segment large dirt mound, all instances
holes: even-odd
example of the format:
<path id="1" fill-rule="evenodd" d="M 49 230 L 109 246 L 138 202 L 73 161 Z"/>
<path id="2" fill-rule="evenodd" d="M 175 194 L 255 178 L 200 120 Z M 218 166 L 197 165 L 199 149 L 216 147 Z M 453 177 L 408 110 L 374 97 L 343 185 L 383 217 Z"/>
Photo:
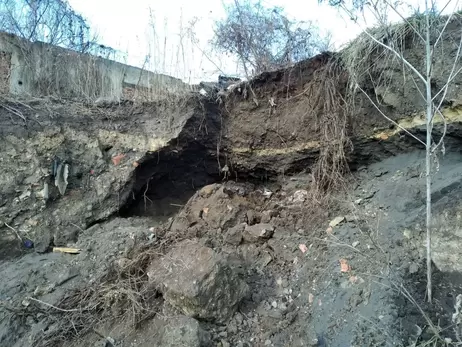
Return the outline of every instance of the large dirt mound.
<path id="1" fill-rule="evenodd" d="M 419 176 L 423 154 L 417 152 L 402 155 L 374 165 L 360 172 L 356 189 L 328 207 L 320 206 L 325 212 L 316 224 L 311 215 L 316 207 L 309 200 L 308 176 L 294 176 L 275 184 L 216 184 L 204 187 L 191 198 L 178 215 L 162 225 L 153 227 L 150 219 L 119 219 L 89 228 L 75 245 L 83 251 L 77 256 L 55 254 L 53 258 L 31 254 L 3 270 L 3 278 L 9 278 L 8 301 L 25 307 L 9 307 L 14 312 L 23 312 L 32 334 L 20 329 L 15 336 L 44 341 L 58 335 L 63 327 L 54 320 L 58 318 L 65 322 L 82 317 L 71 310 L 87 308 L 93 301 L 82 295 L 81 282 L 94 283 L 87 286 L 108 294 L 98 299 L 109 307 L 92 312 L 99 319 L 80 323 L 93 324 L 94 331 L 85 325 L 76 325 L 77 332 L 91 333 L 76 340 L 78 346 L 87 346 L 109 337 L 122 346 L 180 346 L 170 342 L 178 338 L 190 346 L 227 345 L 236 346 L 299 346 L 314 345 L 341 346 L 400 345 L 407 341 L 430 340 L 436 337 L 420 309 L 433 321 L 441 337 L 456 339 L 452 318 L 457 295 L 462 291 L 462 282 L 454 274 L 459 265 L 453 249 L 439 247 L 435 249 L 437 264 L 444 272 L 435 271 L 435 302 L 431 307 L 425 304 L 425 291 L 422 222 L 424 218 L 422 180 Z M 133 333 L 131 321 L 120 320 L 125 316 L 124 282 L 104 276 L 106 269 L 122 273 L 135 262 L 140 275 L 136 288 L 146 301 L 145 314 L 137 317 L 142 325 Z M 442 193 L 456 196 L 461 193 L 457 178 L 462 157 L 453 154 L 442 163 L 435 188 L 435 197 Z M 435 245 L 450 245 L 457 236 L 458 214 L 447 214 L 443 228 L 453 235 L 450 239 L 436 237 Z M 19 292 L 17 284 L 24 279 L 16 273 L 31 260 L 45 277 L 30 277 L 26 287 Z M 455 210 L 459 200 L 441 196 L 435 201 L 436 211 L 445 211 L 450 200 Z M 183 323 L 192 329 L 188 336 L 172 337 L 169 329 L 179 329 Z M 215 285 L 240 299 L 238 307 L 225 295 L 218 295 Z M 10 341 L 12 329 L 22 325 L 16 320 L 11 322 L 3 341 Z M 70 306 L 67 298 L 79 294 L 78 306 Z M 178 326 L 168 319 L 161 317 L 180 317 Z M 135 248 L 150 258 L 139 264 L 140 253 Z M 239 283 L 245 283 L 249 288 L 239 293 Z M 74 331 L 68 329 L 63 338 L 73 337 Z M 44 302 L 58 307 L 61 311 L 45 306 Z M 102 283 L 94 280 L 100 276 L 105 279 Z M 183 316 L 193 319 L 185 324 Z M 49 314 L 40 318 L 43 309 Z M 157 319 L 150 318 L 155 311 Z"/>

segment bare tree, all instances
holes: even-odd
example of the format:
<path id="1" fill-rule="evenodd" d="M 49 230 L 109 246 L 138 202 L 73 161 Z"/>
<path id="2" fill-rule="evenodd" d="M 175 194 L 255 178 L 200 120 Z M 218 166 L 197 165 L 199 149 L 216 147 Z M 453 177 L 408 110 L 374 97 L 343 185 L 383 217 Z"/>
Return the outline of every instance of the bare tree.
<path id="1" fill-rule="evenodd" d="M 250 69 L 256 74 L 273 69 L 283 67 L 312 56 L 320 52 L 329 50 L 330 44 L 330 37 L 321 37 L 317 27 L 312 22 L 296 22 L 289 20 L 280 7 L 266 8 L 260 1 L 244 0 L 235 0 L 232 5 L 225 7 L 227 17 L 215 23 L 215 36 L 212 43 L 220 51 L 237 55 L 245 71 L 246 75 L 250 75 Z"/>
<path id="2" fill-rule="evenodd" d="M 380 26 L 373 30 L 363 29 L 362 39 L 366 38 L 375 49 L 379 48 L 399 62 L 412 78 L 414 83 L 422 98 L 426 117 L 426 140 L 422 141 L 404 128 L 400 128 L 425 146 L 426 152 L 425 160 L 426 174 L 426 225 L 427 295 L 428 301 L 432 302 L 431 239 L 432 234 L 431 197 L 432 175 L 436 169 L 433 164 L 437 159 L 438 153 L 444 153 L 444 139 L 446 132 L 446 122 L 442 109 L 449 87 L 454 79 L 461 70 L 460 63 L 460 56 L 462 44 L 462 34 L 456 45 L 454 62 L 447 75 L 445 84 L 436 93 L 432 90 L 433 84 L 435 55 L 438 50 L 437 47 L 443 43 L 443 37 L 448 25 L 453 20 L 454 12 L 448 16 L 442 16 L 431 0 L 424 0 L 424 8 L 423 13 L 415 13 L 413 18 L 405 18 L 402 7 L 400 2 L 392 2 L 388 0 L 355 0 L 348 2 L 341 0 L 329 0 L 330 4 L 339 7 L 345 11 L 351 19 L 360 25 L 357 15 L 358 11 L 363 14 L 365 10 L 369 10 Z M 413 35 L 423 51 L 425 61 L 423 67 L 411 63 L 405 56 L 402 40 L 404 32 Z M 355 84 L 381 114 L 389 120 L 392 121 L 379 107 L 377 103 L 363 90 L 358 82 L 358 77 L 361 72 L 350 69 L 351 75 Z M 442 133 L 438 140 L 434 138 L 433 130 L 436 118 L 440 118 L 443 128 Z M 387 15 L 391 13 L 401 19 L 401 24 L 391 26 Z M 448 0 L 445 9 L 452 1 Z M 453 8 L 457 8 L 457 1 Z M 350 67 L 355 67 L 353 63 Z"/>
<path id="3" fill-rule="evenodd" d="M 100 46 L 96 42 L 96 37 L 92 35 L 86 19 L 72 9 L 66 0 L 0 0 L 0 30 L 8 32 L 31 41 L 39 41 L 71 49 L 80 52 L 91 52 L 95 51 L 101 53 L 106 47 Z"/>

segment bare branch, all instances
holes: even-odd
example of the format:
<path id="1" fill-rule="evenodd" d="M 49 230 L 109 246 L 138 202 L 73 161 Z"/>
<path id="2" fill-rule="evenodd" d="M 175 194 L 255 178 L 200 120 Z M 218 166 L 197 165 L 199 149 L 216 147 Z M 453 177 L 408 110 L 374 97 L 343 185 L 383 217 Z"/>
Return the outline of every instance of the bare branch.
<path id="1" fill-rule="evenodd" d="M 448 0 L 446 4 L 443 6 L 441 10 L 438 14 L 438 16 L 441 16 L 444 11 L 449 5 L 453 0 Z"/>
<path id="2" fill-rule="evenodd" d="M 266 71 L 283 67 L 310 57 L 329 49 L 329 36 L 321 37 L 319 30 L 312 22 L 295 22 L 288 19 L 280 7 L 268 8 L 264 6 L 263 1 L 234 0 L 232 5 L 225 7 L 226 15 L 225 19 L 217 21 L 215 25 L 215 33 L 212 44 L 219 51 L 235 54 L 246 73 L 246 77 Z"/>
<path id="3" fill-rule="evenodd" d="M 48 303 L 41 300 L 30 297 L 28 297 L 25 299 L 39 303 L 46 306 L 50 308 L 52 308 L 61 312 L 78 312 L 83 310 L 81 309 L 63 309 Z"/>
<path id="4" fill-rule="evenodd" d="M 444 92 L 442 97 L 438 106 L 438 110 L 439 109 L 444 101 L 445 98 L 449 87 L 449 85 L 455 77 L 459 74 L 462 69 L 462 67 L 460 68 L 455 72 L 454 72 L 459 59 L 462 47 L 462 34 L 459 43 L 458 48 L 454 62 L 450 73 L 448 77 L 448 79 L 446 83 L 440 90 L 432 99 L 433 102 L 437 96 L 442 92 Z"/>
<path id="5" fill-rule="evenodd" d="M 27 121 L 25 117 L 18 109 L 11 107 L 8 106 L 4 104 L 1 104 L 0 107 L 2 107 L 6 110 L 21 118 L 24 122 L 25 123 L 27 123 Z"/>
<path id="6" fill-rule="evenodd" d="M 375 42 L 384 48 L 388 50 L 398 57 L 401 61 L 415 73 L 424 83 L 425 84 L 427 83 L 426 79 L 423 76 L 412 64 L 407 61 L 408 60 L 398 52 L 391 47 L 383 43 L 378 40 L 371 34 L 366 30 L 363 31 Z"/>
<path id="7" fill-rule="evenodd" d="M 431 185 L 432 181 L 431 174 L 432 172 L 431 159 L 433 108 L 431 84 L 431 77 L 433 64 L 432 59 L 430 24 L 428 0 L 425 0 L 425 11 L 426 33 L 425 48 L 426 70 L 426 81 L 425 85 L 426 89 L 426 157 L 425 155 L 426 163 L 425 167 L 426 169 L 426 238 L 427 288 L 427 299 L 430 304 L 432 301 L 432 267 L 431 269 L 432 258 L 431 235 L 432 237 L 431 218 Z"/>
<path id="8" fill-rule="evenodd" d="M 92 36 L 86 20 L 79 14 L 75 12 L 65 0 L 43 0 L 39 1 L 17 0 L 3 0 L 0 9 L 0 30 L 14 34 L 31 41 L 41 41 L 55 45 L 63 46 L 77 51 L 82 52 L 90 46 L 96 46 L 96 42 Z"/>
<path id="9" fill-rule="evenodd" d="M 427 82 L 426 80 L 420 72 L 401 54 L 391 47 L 387 45 L 380 41 L 376 38 L 370 33 L 360 24 L 359 24 L 357 20 L 354 20 L 355 22 L 365 34 L 375 42 L 384 48 L 388 50 L 398 57 L 403 63 L 413 71 L 424 84 L 428 83 Z M 343 9 L 347 12 L 352 19 L 356 18 L 355 17 L 353 13 L 345 6 L 341 5 Z"/>
<path id="10" fill-rule="evenodd" d="M 447 131 L 447 120 L 439 109 L 436 109 L 436 113 L 441 117 L 443 124 L 443 132 L 438 143 L 436 144 L 432 150 L 432 152 L 436 152 L 439 147 L 443 145 L 444 139 L 446 135 Z"/>
<path id="11" fill-rule="evenodd" d="M 434 50 L 435 48 L 438 44 L 442 37 L 444 32 L 445 32 L 447 26 L 453 17 L 455 11 L 452 11 L 450 15 L 448 17 L 437 39 L 433 45 L 432 52 L 432 57 L 433 59 Z M 454 9 L 456 9 L 458 5 L 459 1 L 460 0 L 457 0 Z M 448 3 L 449 5 L 449 2 Z"/>
<path id="12" fill-rule="evenodd" d="M 8 224 L 4 222 L 5 226 L 7 227 L 14 232 L 16 236 L 22 244 L 23 240 L 19 234 L 17 230 Z"/>
<path id="13" fill-rule="evenodd" d="M 443 145 L 447 130 L 447 121 L 440 109 L 446 97 L 450 84 L 462 69 L 456 67 L 458 63 L 462 45 L 462 36 L 452 68 L 446 83 L 437 94 L 433 96 L 432 85 L 432 75 L 434 67 L 433 58 L 437 44 L 441 42 L 445 32 L 454 15 L 454 11 L 446 19 L 441 31 L 433 45 L 431 39 L 434 34 L 440 27 L 442 20 L 431 20 L 431 16 L 439 17 L 449 4 L 451 0 L 446 3 L 442 11 L 437 13 L 435 8 L 436 0 L 425 0 L 425 10 L 422 14 L 425 21 L 425 35 L 421 34 L 388 0 L 374 0 L 370 2 L 366 0 L 353 1 L 351 11 L 345 1 L 329 0 L 330 4 L 344 9 L 370 39 L 374 42 L 392 53 L 423 82 L 425 89 L 425 94 L 421 91 L 413 77 L 412 81 L 425 101 L 426 127 L 426 138 L 424 143 L 411 134 L 405 128 L 399 127 L 425 146 L 426 206 L 426 234 L 427 300 L 432 303 L 432 217 L 431 213 L 432 209 L 432 157 L 434 152 Z M 389 5 L 396 14 L 407 24 L 411 27 L 424 44 L 425 74 L 419 72 L 408 60 L 393 47 L 393 40 L 390 45 L 382 42 L 379 38 L 375 37 L 357 22 L 355 12 L 362 13 L 366 5 L 374 11 L 376 18 L 380 19 L 387 14 L 381 12 L 380 1 Z M 435 146 L 432 135 L 435 115 L 441 118 L 443 125 L 443 132 L 438 142 Z M 386 116 L 358 84 L 359 88 L 379 112 L 383 116 L 394 124 L 400 126 Z M 442 94 L 439 102 L 435 106 L 435 100 Z M 457 8 L 459 0 L 454 6 Z M 389 30 L 387 26 L 384 30 Z"/>
<path id="14" fill-rule="evenodd" d="M 418 91 L 423 100 L 425 101 L 426 99 L 422 91 L 418 85 L 413 75 L 412 77 L 412 81 L 414 84 L 414 85 Z"/>
<path id="15" fill-rule="evenodd" d="M 453 66 L 449 75 L 446 83 L 440 90 L 432 99 L 432 103 L 439 94 L 444 90 L 443 94 L 438 105 L 439 106 L 433 105 L 436 111 L 432 116 L 431 122 L 433 127 L 433 119 L 436 113 L 440 116 L 443 122 L 443 133 L 440 138 L 440 139 L 436 145 L 431 152 L 436 152 L 441 145 L 442 147 L 447 131 L 447 123 L 446 119 L 440 110 L 443 103 L 445 99 L 451 82 L 458 74 L 462 69 L 461 67 L 455 72 L 454 72 L 459 59 L 460 54 L 462 46 L 462 34 L 459 43 L 458 48 L 454 62 Z M 441 38 L 444 30 L 445 30 L 444 28 L 440 35 Z M 449 18 L 445 25 L 445 29 L 449 20 Z"/>
<path id="16" fill-rule="evenodd" d="M 395 7 L 386 0 L 384 0 L 389 7 L 408 25 L 413 29 L 414 33 L 418 35 L 418 37 L 423 41 L 421 42 L 425 42 L 425 40 L 418 30 L 410 23 L 408 19 L 403 16 Z"/>
<path id="17" fill-rule="evenodd" d="M 383 112 L 367 93 L 357 84 L 356 85 L 356 86 L 366 97 L 372 104 L 381 115 L 386 119 L 409 135 L 420 143 L 425 146 L 425 143 L 410 132 L 405 128 L 400 125 L 396 122 L 384 114 Z"/>

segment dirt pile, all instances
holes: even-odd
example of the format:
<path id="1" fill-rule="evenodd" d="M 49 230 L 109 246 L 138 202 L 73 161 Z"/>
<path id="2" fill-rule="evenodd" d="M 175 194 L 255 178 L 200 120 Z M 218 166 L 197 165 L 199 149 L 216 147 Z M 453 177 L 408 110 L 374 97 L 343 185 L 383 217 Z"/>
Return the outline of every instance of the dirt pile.
<path id="1" fill-rule="evenodd" d="M 452 319 L 457 297 L 462 291 L 462 283 L 455 273 L 441 272 L 435 269 L 436 291 L 435 303 L 430 307 L 425 304 L 425 285 L 424 230 L 420 221 L 424 219 L 424 207 L 409 190 L 424 199 L 421 178 L 416 174 L 422 161 L 422 152 L 401 155 L 373 165 L 360 171 L 356 177 L 359 183 L 349 194 L 339 196 L 340 201 L 326 209 L 323 218 L 317 224 L 309 218 L 314 206 L 307 205 L 308 192 L 302 188 L 308 185 L 308 176 L 295 176 L 279 181 L 279 185 L 242 185 L 229 182 L 223 185 L 206 186 L 188 201 L 183 211 L 201 211 L 177 237 L 194 240 L 164 243 L 173 232 L 165 230 L 182 219 L 181 214 L 158 227 L 136 226 L 139 230 L 146 230 L 145 237 L 138 238 L 154 259 L 137 269 L 150 274 L 151 279 L 144 279 L 141 285 L 151 289 L 153 283 L 159 292 L 151 295 L 151 303 L 155 303 L 156 318 L 145 318 L 136 331 L 132 331 L 132 322 L 115 319 L 95 322 L 96 332 L 76 340 L 76 346 L 86 346 L 105 340 L 100 335 L 108 336 L 122 346 L 182 346 L 266 346 L 344 346 L 395 345 L 448 338 L 457 340 Z M 452 194 L 460 194 L 460 185 L 455 186 L 446 178 L 453 177 L 462 159 L 461 155 L 451 154 L 442 164 L 437 180 L 446 183 L 435 187 L 435 197 L 442 190 L 450 189 Z M 240 292 L 233 288 L 242 281 L 250 287 L 235 311 L 234 300 L 225 299 Z M 265 231 L 262 237 L 245 238 L 246 230 Z M 218 277 L 222 265 L 216 266 L 214 261 L 227 266 L 228 279 Z M 246 208 L 237 212 L 236 196 L 246 203 Z M 456 231 L 458 220 L 455 216 L 445 222 Z M 108 227 L 118 231 L 121 220 L 114 220 Z M 219 221 L 225 228 L 217 228 L 216 214 L 224 218 Z M 396 204 L 396 193 L 401 191 L 402 204 Z M 118 259 L 129 259 L 137 253 L 124 254 Z M 70 309 L 64 301 L 56 304 L 60 308 Z M 221 280 L 220 290 L 210 290 Z M 158 254 L 157 245 L 162 243 L 166 245 Z M 429 327 L 427 317 L 436 323 Z M 227 293 L 217 294 L 228 287 Z M 222 315 L 231 317 L 223 320 Z"/>

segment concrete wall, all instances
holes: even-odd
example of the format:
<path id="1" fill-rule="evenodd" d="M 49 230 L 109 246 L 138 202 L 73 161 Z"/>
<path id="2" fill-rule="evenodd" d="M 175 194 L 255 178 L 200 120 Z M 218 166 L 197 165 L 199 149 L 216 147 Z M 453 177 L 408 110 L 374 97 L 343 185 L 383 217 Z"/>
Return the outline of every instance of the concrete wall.
<path id="1" fill-rule="evenodd" d="M 43 96 L 52 95 L 70 98 L 81 98 L 89 100 L 95 100 L 99 98 L 155 100 L 170 93 L 179 93 L 188 91 L 191 87 L 178 79 L 166 75 L 158 74 L 109 60 L 86 54 L 82 54 L 69 50 L 39 42 L 32 43 L 9 34 L 0 32 L 0 93 L 8 93 L 16 95 Z"/>

